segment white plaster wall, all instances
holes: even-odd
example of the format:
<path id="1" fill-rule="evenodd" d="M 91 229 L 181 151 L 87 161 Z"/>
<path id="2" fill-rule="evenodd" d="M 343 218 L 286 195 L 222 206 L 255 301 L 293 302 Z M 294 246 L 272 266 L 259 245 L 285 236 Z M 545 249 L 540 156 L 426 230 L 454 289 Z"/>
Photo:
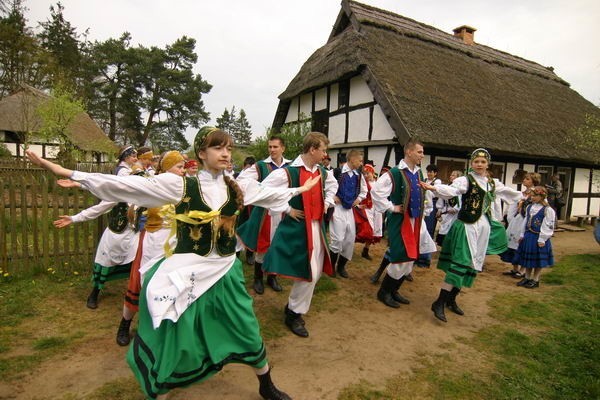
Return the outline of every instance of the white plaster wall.
<path id="1" fill-rule="evenodd" d="M 513 163 L 507 163 L 506 168 L 506 176 L 505 185 L 514 189 L 517 189 L 517 184 L 513 184 L 512 181 L 514 174 L 517 169 L 519 169 L 519 164 Z"/>
<path id="2" fill-rule="evenodd" d="M 523 169 L 528 172 L 535 172 L 535 165 L 533 164 L 524 164 Z"/>
<path id="3" fill-rule="evenodd" d="M 322 110 L 327 108 L 327 88 L 323 88 L 316 91 L 315 98 L 315 111 L 317 111 Z"/>
<path id="4" fill-rule="evenodd" d="M 375 170 L 378 174 L 384 164 L 385 157 L 387 150 L 387 146 L 375 146 L 373 147 L 369 147 L 368 155 L 369 159 L 373 160 L 375 166 Z"/>
<path id="5" fill-rule="evenodd" d="M 578 215 L 583 215 L 587 214 L 587 198 L 573 198 L 572 203 L 571 216 Z"/>
<path id="6" fill-rule="evenodd" d="M 339 84 L 335 83 L 336 84 L 331 85 L 330 94 L 330 111 L 334 111 L 338 109 L 338 102 Z"/>
<path id="7" fill-rule="evenodd" d="M 46 157 L 49 158 L 56 158 L 60 150 L 60 147 L 58 146 L 46 146 Z"/>
<path id="8" fill-rule="evenodd" d="M 600 215 L 600 198 L 592 198 L 591 200 L 590 211 L 590 215 Z"/>
<path id="9" fill-rule="evenodd" d="M 425 178 L 427 177 L 427 173 L 426 168 L 430 163 L 431 165 L 431 156 L 429 155 L 425 155 L 421 163 L 421 169 Z"/>
<path id="10" fill-rule="evenodd" d="M 369 116 L 370 112 L 368 108 L 353 111 L 349 113 L 349 126 L 348 143 L 359 142 L 368 141 L 369 125 Z"/>
<path id="11" fill-rule="evenodd" d="M 313 92 L 302 95 L 300 99 L 300 113 L 299 118 L 309 118 L 311 117 L 312 109 L 312 93 Z"/>
<path id="12" fill-rule="evenodd" d="M 592 193 L 600 193 L 600 170 L 596 170 L 598 169 L 594 170 L 593 176 Z"/>
<path id="13" fill-rule="evenodd" d="M 341 115 L 336 115 L 329 118 L 329 128 L 328 135 L 331 145 L 344 143 L 345 135 L 345 114 L 339 114 Z"/>
<path id="14" fill-rule="evenodd" d="M 574 193 L 588 193 L 589 187 L 589 169 L 576 168 L 575 172 Z"/>
<path id="15" fill-rule="evenodd" d="M 14 156 L 18 155 L 17 154 L 17 144 L 15 143 L 4 143 L 6 147 L 11 153 Z"/>
<path id="16" fill-rule="evenodd" d="M 373 125 L 372 140 L 391 140 L 396 136 L 394 131 L 390 125 L 379 105 L 375 105 L 373 115 Z"/>
<path id="17" fill-rule="evenodd" d="M 287 117 L 286 115 L 285 123 L 293 122 L 298 120 L 298 99 L 297 97 L 293 99 L 292 100 L 289 107 Z"/>
<path id="18" fill-rule="evenodd" d="M 361 76 L 357 76 L 350 80 L 350 94 L 349 105 L 351 106 L 366 103 L 373 102 L 373 95 L 366 82 Z"/>

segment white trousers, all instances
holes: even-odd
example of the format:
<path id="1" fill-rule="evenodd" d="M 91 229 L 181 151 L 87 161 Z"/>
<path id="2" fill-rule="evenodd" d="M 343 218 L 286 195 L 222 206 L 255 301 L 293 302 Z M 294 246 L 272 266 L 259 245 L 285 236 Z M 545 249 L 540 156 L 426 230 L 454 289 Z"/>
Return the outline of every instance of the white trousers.
<path id="1" fill-rule="evenodd" d="M 326 250 L 321 240 L 320 227 L 319 221 L 313 220 L 311 225 L 312 233 L 313 250 L 310 261 L 310 266 L 312 279 L 310 282 L 304 281 L 295 281 L 290 292 L 288 303 L 288 308 L 292 311 L 299 314 L 304 314 L 308 312 L 312 299 L 315 287 L 322 274 L 325 254 Z"/>
<path id="2" fill-rule="evenodd" d="M 344 208 L 341 204 L 336 204 L 330 224 L 330 250 L 334 253 L 339 254 L 346 259 L 351 260 L 353 255 L 355 238 L 356 234 L 356 229 L 353 210 Z"/>

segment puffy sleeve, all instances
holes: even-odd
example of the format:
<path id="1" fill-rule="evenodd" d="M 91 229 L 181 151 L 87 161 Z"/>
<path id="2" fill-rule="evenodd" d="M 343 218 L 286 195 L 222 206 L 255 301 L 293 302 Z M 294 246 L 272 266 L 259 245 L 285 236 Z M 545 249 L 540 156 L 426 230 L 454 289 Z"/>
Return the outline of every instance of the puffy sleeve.
<path id="1" fill-rule="evenodd" d="M 290 207 L 288 203 L 291 198 L 298 194 L 298 188 L 289 188 L 288 178 L 285 169 L 281 168 L 273 171 L 260 183 L 252 179 L 247 179 L 237 180 L 244 193 L 244 205 L 254 205 L 263 207 L 274 213 L 288 212 Z"/>
<path id="2" fill-rule="evenodd" d="M 70 179 L 81 183 L 83 188 L 89 191 L 100 199 L 112 202 L 126 202 L 140 206 L 147 207 L 158 207 L 167 204 L 178 204 L 183 196 L 184 188 L 184 178 L 170 173 L 159 174 L 149 178 L 134 175 L 120 176 L 96 173 L 87 173 L 75 170 Z"/>
<path id="3" fill-rule="evenodd" d="M 371 194 L 373 202 L 374 207 L 377 212 L 385 212 L 393 209 L 393 203 L 389 199 L 393 186 L 391 175 L 390 173 L 385 173 L 377 179 L 371 189 Z"/>
<path id="4" fill-rule="evenodd" d="M 468 191 L 468 179 L 464 176 L 456 178 L 451 185 L 445 185 L 443 184 L 435 185 L 435 193 L 439 197 L 447 200 L 457 196 L 460 196 Z"/>
<path id="5" fill-rule="evenodd" d="M 101 202 L 95 205 L 83 210 L 77 214 L 73 215 L 71 219 L 73 223 L 78 223 L 88 221 L 95 219 L 111 210 L 118 202 L 111 202 L 103 200 Z"/>
<path id="6" fill-rule="evenodd" d="M 540 228 L 540 234 L 538 239 L 538 243 L 544 243 L 550 238 L 551 238 L 554 232 L 554 228 L 555 224 L 556 216 L 554 209 L 546 205 L 544 213 L 544 218 L 542 224 Z"/>
<path id="7" fill-rule="evenodd" d="M 496 179 L 494 179 L 495 186 L 495 190 L 496 198 L 504 201 L 510 204 L 517 202 L 522 199 L 523 194 L 519 191 L 504 185 L 503 183 Z"/>
<path id="8" fill-rule="evenodd" d="M 333 206 L 334 206 L 335 202 L 334 198 L 338 190 L 338 186 L 339 186 L 338 182 L 333 173 L 333 170 L 328 170 L 325 185 L 325 197 L 324 201 L 325 205 L 325 210 Z M 366 190 L 366 183 L 365 188 Z"/>

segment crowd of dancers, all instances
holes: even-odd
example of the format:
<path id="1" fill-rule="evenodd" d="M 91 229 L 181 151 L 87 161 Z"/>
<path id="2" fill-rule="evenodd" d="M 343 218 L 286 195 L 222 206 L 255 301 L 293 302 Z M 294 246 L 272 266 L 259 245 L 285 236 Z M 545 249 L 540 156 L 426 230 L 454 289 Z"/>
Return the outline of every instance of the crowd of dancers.
<path id="1" fill-rule="evenodd" d="M 241 363 L 252 367 L 259 381 L 259 394 L 265 399 L 288 399 L 292 398 L 274 385 L 250 294 L 245 287 L 240 251 L 254 267 L 252 289 L 258 296 L 265 292 L 265 285 L 276 292 L 283 291 L 277 277 L 294 280 L 286 302 L 282 301 L 282 320 L 293 334 L 306 338 L 310 334 L 304 318 L 309 311 L 315 288 L 322 274 L 352 280 L 351 262 L 356 242 L 364 243 L 361 256 L 371 261 L 370 247 L 387 235 L 388 249 L 370 282 L 380 285 L 376 299 L 393 309 L 411 302 L 399 292 L 404 281 L 411 280 L 414 265 L 428 267 L 437 248 L 434 236 L 439 221 L 436 240 L 441 247 L 437 267 L 445 273 L 438 297 L 431 305 L 434 318 L 447 323 L 446 309 L 458 315 L 466 314 L 456 302 L 462 287 L 472 287 L 487 254 L 497 254 L 513 268 L 505 274 L 520 278 L 519 287 L 538 288 L 542 269 L 553 264 L 551 240 L 556 215 L 546 201 L 547 192 L 536 173 L 527 174 L 523 181 L 524 191 L 514 190 L 490 176 L 491 153 L 481 147 L 471 153 L 467 172 L 453 171 L 447 186 L 438 178 L 435 166 L 427 166 L 427 178 L 422 174 L 423 143 L 410 139 L 404 146 L 404 156 L 397 166 L 383 168 L 378 176 L 372 162 L 364 162 L 362 152 L 350 149 L 343 164 L 332 169 L 327 152 L 329 141 L 323 133 L 311 132 L 304 137 L 302 153 L 292 160 L 284 157 L 285 145 L 283 137 L 273 136 L 268 139 L 269 156 L 262 160 L 246 159 L 244 169 L 237 174 L 232 171 L 231 153 L 234 140 L 224 131 L 204 126 L 194 140 L 195 159 L 187 160 L 179 151 L 170 151 L 156 157 L 149 148 L 122 147 L 114 175 L 87 173 L 70 170 L 27 151 L 30 161 L 62 177 L 57 184 L 89 191 L 102 201 L 73 216 L 61 216 L 54 224 L 60 228 L 108 214 L 108 225 L 99 242 L 93 267 L 93 288 L 87 299 L 87 308 L 98 308 L 100 291 L 109 280 L 130 277 L 115 341 L 122 346 L 130 345 L 126 359 L 147 398 L 166 398 L 168 391 L 207 379 L 229 363 Z M 131 323 L 136 312 L 139 316 L 136 336 L 130 337 Z M 507 229 L 503 224 L 500 203 L 506 202 Z"/>

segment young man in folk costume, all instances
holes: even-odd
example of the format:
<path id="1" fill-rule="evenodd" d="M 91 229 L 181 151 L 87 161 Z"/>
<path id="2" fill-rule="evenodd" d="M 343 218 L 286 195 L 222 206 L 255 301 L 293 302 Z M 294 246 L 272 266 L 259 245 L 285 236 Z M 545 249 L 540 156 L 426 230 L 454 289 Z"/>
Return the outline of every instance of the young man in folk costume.
<path id="1" fill-rule="evenodd" d="M 338 182 L 338 190 L 334 198 L 335 204 L 333 214 L 330 223 L 330 251 L 331 261 L 334 268 L 338 275 L 344 278 L 348 278 L 348 274 L 345 267 L 348 261 L 352 259 L 356 234 L 356 229 L 353 208 L 359 205 L 367 196 L 368 191 L 366 182 L 363 175 L 358 170 L 362 166 L 363 158 L 362 154 L 357 150 L 350 150 L 347 155 L 347 162 L 342 165 L 340 173 L 336 178 Z"/>
<path id="2" fill-rule="evenodd" d="M 271 214 L 265 209 L 261 207 L 252 207 L 250 214 L 249 219 L 238 227 L 237 232 L 239 238 L 248 251 L 254 252 L 254 278 L 253 289 L 258 294 L 264 294 L 263 273 L 262 268 L 265 254 L 269 247 L 274 234 L 282 218 L 282 213 L 277 213 Z M 259 161 L 242 171 L 236 179 L 240 182 L 250 179 L 261 182 L 273 171 L 288 165 L 291 160 L 286 159 L 282 156 L 285 150 L 285 144 L 283 138 L 278 136 L 272 136 L 268 141 L 268 148 L 270 156 L 264 160 Z M 277 292 L 283 290 L 277 281 L 275 274 L 267 274 L 267 285 Z"/>
<path id="3" fill-rule="evenodd" d="M 404 157 L 400 162 L 398 166 L 381 175 L 371 189 L 371 194 L 375 210 L 381 212 L 387 212 L 387 226 L 389 242 L 390 263 L 377 295 L 378 300 L 390 307 L 397 308 L 402 304 L 410 304 L 409 300 L 400 295 L 398 290 L 406 278 L 412 271 L 414 261 L 418 259 L 425 194 L 420 185 L 424 178 L 419 164 L 424 156 L 423 146 L 421 142 L 411 139 L 404 145 Z"/>
<path id="4" fill-rule="evenodd" d="M 288 303 L 285 308 L 285 323 L 294 334 L 305 338 L 309 335 L 302 315 L 308 312 L 316 284 L 323 272 L 331 276 L 334 272 L 329 256 L 324 224 L 324 212 L 334 204 L 334 196 L 337 191 L 337 180 L 319 164 L 325 156 L 329 140 L 323 133 L 311 132 L 305 136 L 303 143 L 303 154 L 299 156 L 286 168 L 273 171 L 262 184 L 280 188 L 291 187 L 298 187 L 312 177 L 321 177 L 322 184 L 315 186 L 309 191 L 289 201 L 290 207 L 279 225 L 269 249 L 264 259 L 263 270 L 296 279 L 290 292 Z"/>

